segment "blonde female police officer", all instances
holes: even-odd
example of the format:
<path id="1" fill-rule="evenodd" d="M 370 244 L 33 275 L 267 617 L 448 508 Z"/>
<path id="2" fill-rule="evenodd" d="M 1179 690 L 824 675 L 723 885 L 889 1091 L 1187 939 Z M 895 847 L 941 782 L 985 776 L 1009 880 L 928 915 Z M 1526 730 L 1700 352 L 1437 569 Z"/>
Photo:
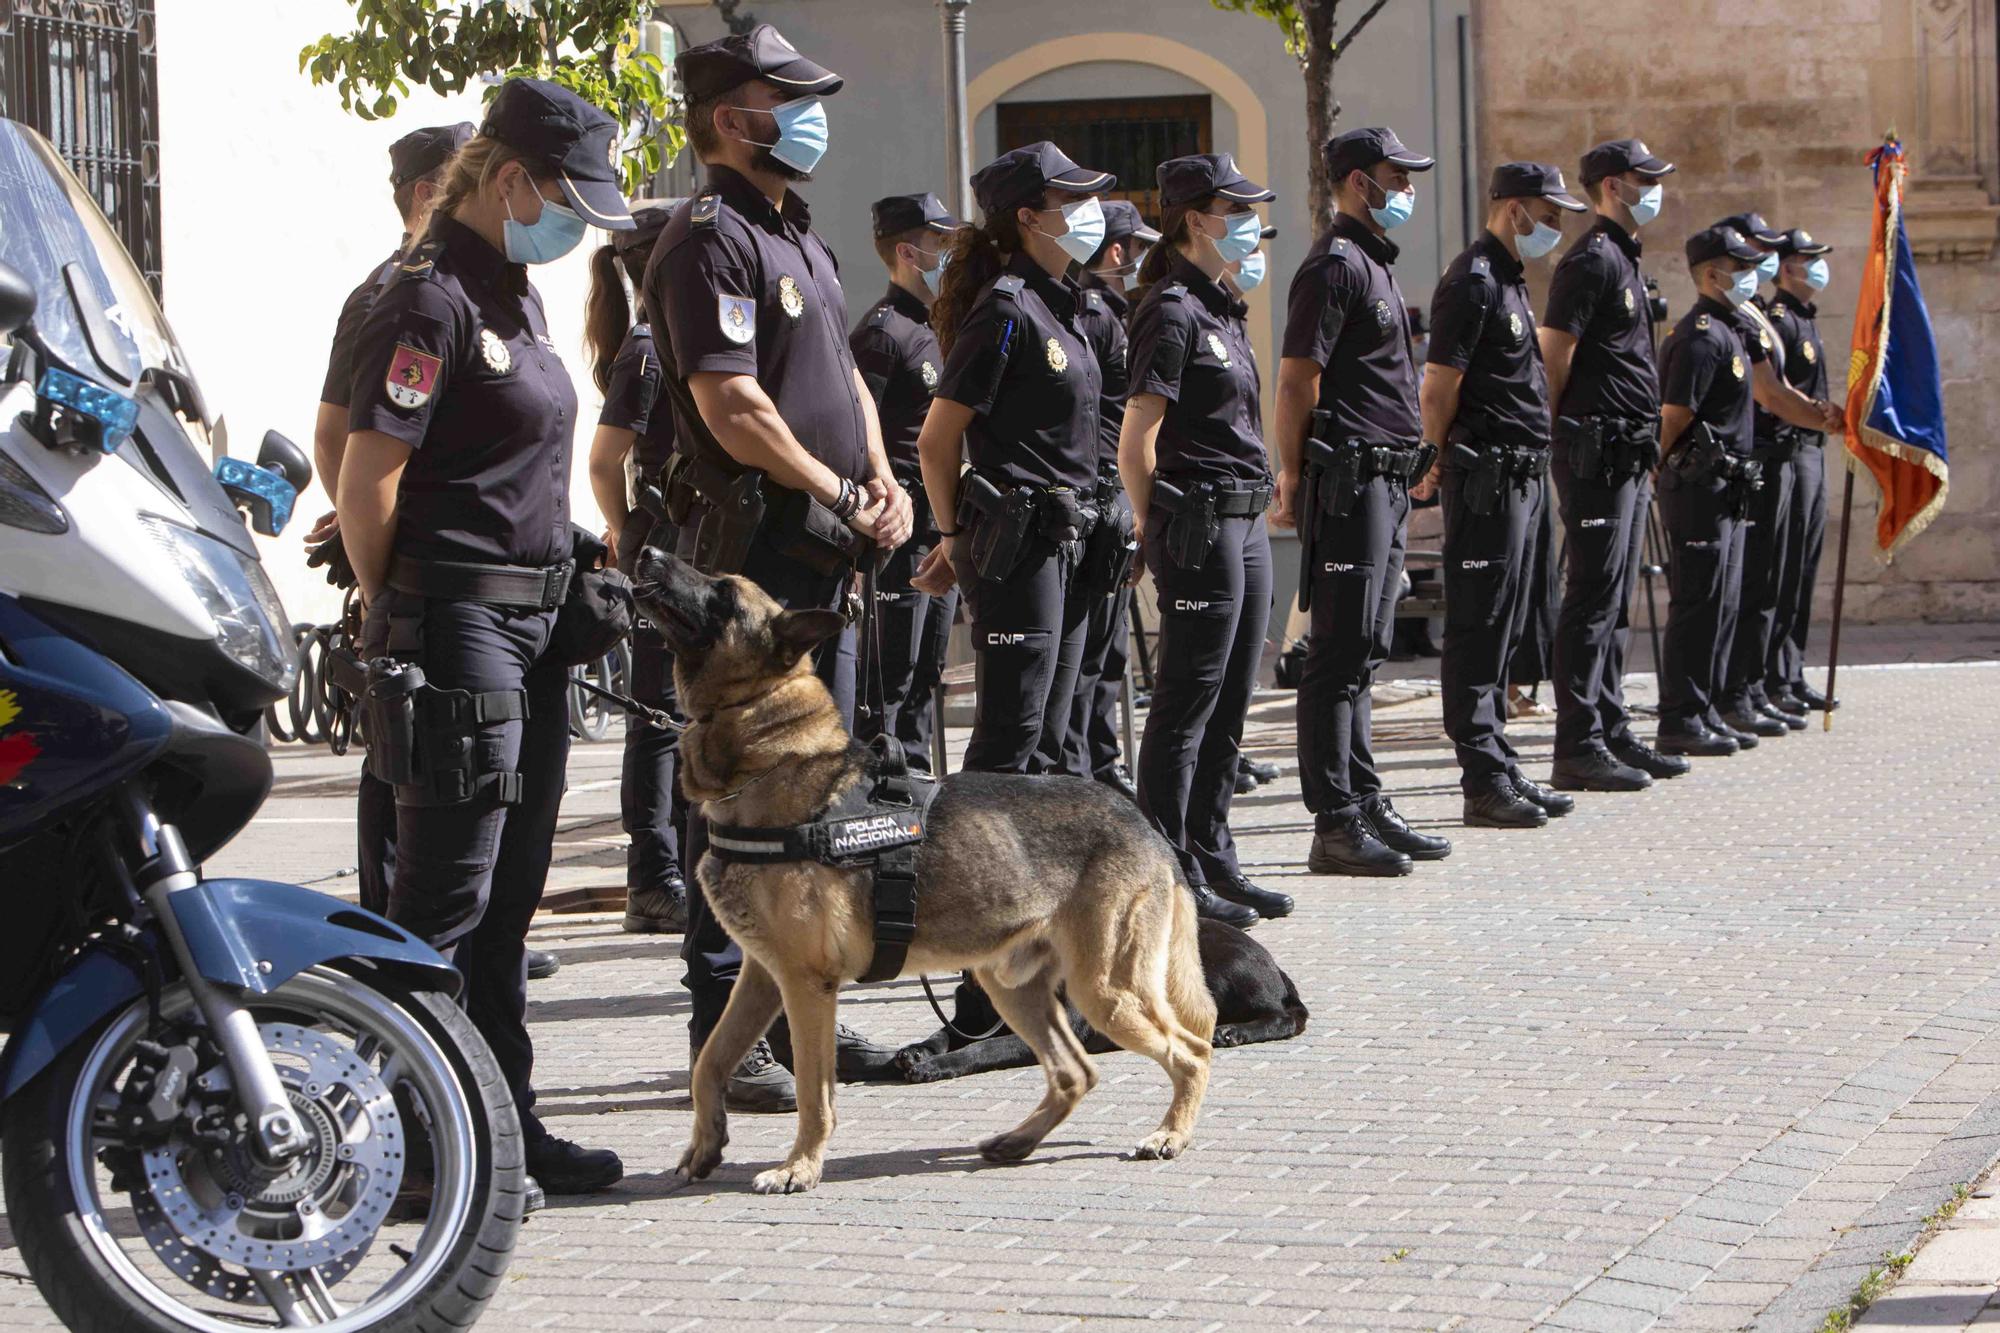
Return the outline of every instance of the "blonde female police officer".
<path id="1" fill-rule="evenodd" d="M 378 298 L 356 346 L 347 444 L 337 496 L 340 527 L 369 609 L 366 650 L 420 666 L 427 685 L 413 696 L 416 743 L 424 748 L 422 782 L 400 773 L 390 917 L 448 954 L 465 977 L 464 1005 L 497 1057 L 519 1110 L 529 1173 L 551 1194 L 601 1189 L 623 1174 L 618 1156 L 553 1138 L 533 1115 L 532 1045 L 524 1023 L 524 938 L 546 882 L 568 748 L 565 669 L 548 654 L 557 611 L 575 567 L 567 491 L 578 402 L 524 267 L 568 254 L 592 227 L 632 227 L 611 163 L 616 123 L 566 90 L 534 79 L 503 84 L 480 130 L 450 166 L 426 236 Z"/>

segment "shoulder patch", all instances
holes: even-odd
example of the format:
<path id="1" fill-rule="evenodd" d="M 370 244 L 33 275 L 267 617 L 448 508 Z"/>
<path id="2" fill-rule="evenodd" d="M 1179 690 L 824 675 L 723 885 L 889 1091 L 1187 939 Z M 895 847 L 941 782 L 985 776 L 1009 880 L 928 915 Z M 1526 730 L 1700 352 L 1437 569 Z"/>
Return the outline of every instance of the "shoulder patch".
<path id="1" fill-rule="evenodd" d="M 1350 242 L 1344 238 L 1335 238 L 1329 243 L 1328 254 L 1346 254 L 1350 246 Z"/>
<path id="2" fill-rule="evenodd" d="M 1184 282 L 1174 282 L 1160 288 L 1162 299 L 1180 299 L 1188 295 L 1188 289 Z"/>
<path id="3" fill-rule="evenodd" d="M 1108 309 L 1102 293 L 1094 288 L 1084 289 L 1083 296 L 1086 307 L 1097 313 L 1106 313 Z"/>
<path id="4" fill-rule="evenodd" d="M 712 227 L 719 216 L 722 201 L 718 193 L 711 191 L 699 195 L 694 201 L 690 215 L 691 225 L 698 227 Z"/>
<path id="5" fill-rule="evenodd" d="M 994 281 L 991 290 L 995 293 L 1011 298 L 1017 298 L 1025 288 L 1025 280 L 1017 274 L 1004 274 Z"/>
<path id="6" fill-rule="evenodd" d="M 1709 329 L 1711 325 L 1711 316 L 1706 313 L 1698 315 L 1695 325 L 1696 330 L 1701 331 L 1705 331 Z"/>
<path id="7" fill-rule="evenodd" d="M 1491 262 L 1486 256 L 1473 256 L 1469 266 L 1470 273 L 1483 277 L 1491 275 Z"/>
<path id="8" fill-rule="evenodd" d="M 391 271 L 389 280 L 398 281 L 412 277 L 428 277 L 433 273 L 436 259 L 444 248 L 443 241 L 432 240 L 425 242 L 402 255 Z"/>
<path id="9" fill-rule="evenodd" d="M 870 326 L 880 326 L 886 323 L 892 312 L 891 308 L 886 304 L 878 304 L 868 313 L 867 322 Z"/>

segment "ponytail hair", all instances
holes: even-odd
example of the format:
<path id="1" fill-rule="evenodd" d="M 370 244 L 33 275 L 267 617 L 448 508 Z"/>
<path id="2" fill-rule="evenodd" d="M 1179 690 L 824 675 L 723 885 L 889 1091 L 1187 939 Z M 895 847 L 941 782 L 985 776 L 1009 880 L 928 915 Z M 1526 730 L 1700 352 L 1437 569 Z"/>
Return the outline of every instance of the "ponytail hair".
<path id="1" fill-rule="evenodd" d="M 590 263 L 590 287 L 587 299 L 584 342 L 591 365 L 592 378 L 600 393 L 608 393 L 612 366 L 631 326 L 632 314 L 630 302 L 626 293 L 619 253 L 615 244 L 605 243 L 593 253 Z"/>
<path id="2" fill-rule="evenodd" d="M 1213 199 L 1213 195 L 1163 208 L 1160 229 L 1162 239 L 1149 250 L 1136 278 L 1137 285 L 1142 288 L 1155 284 L 1167 275 L 1174 257 L 1191 239 L 1189 218 L 1191 213 L 1205 210 Z"/>
<path id="3" fill-rule="evenodd" d="M 434 218 L 450 216 L 492 180 L 502 167 L 511 162 L 522 161 L 538 185 L 553 178 L 550 173 L 540 169 L 520 151 L 483 132 L 470 139 L 457 150 L 442 170 L 441 184 L 434 196 L 429 213 L 411 226 L 412 246 L 422 241 Z"/>
<path id="4" fill-rule="evenodd" d="M 931 308 L 931 322 L 944 355 L 949 357 L 961 324 L 987 286 L 1002 273 L 1012 255 L 1020 250 L 1022 241 L 1019 224 L 1013 209 L 988 216 L 980 225 L 965 225 L 954 232 L 945 250 L 947 257 L 938 295 Z"/>

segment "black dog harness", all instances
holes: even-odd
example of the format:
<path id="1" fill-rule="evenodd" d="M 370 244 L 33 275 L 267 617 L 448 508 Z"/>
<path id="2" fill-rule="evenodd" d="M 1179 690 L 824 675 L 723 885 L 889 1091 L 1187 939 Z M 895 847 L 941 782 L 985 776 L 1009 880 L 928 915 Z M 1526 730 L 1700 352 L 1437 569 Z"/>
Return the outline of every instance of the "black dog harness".
<path id="1" fill-rule="evenodd" d="M 795 826 L 757 827 L 710 823 L 708 851 L 724 863 L 763 864 L 811 862 L 844 869 L 871 867 L 874 922 L 874 954 L 861 982 L 891 980 L 901 972 L 915 928 L 917 854 L 925 837 L 928 812 L 941 787 L 935 777 L 910 771 L 901 743 L 884 735 L 873 742 L 873 780 L 858 783 L 811 822 Z"/>

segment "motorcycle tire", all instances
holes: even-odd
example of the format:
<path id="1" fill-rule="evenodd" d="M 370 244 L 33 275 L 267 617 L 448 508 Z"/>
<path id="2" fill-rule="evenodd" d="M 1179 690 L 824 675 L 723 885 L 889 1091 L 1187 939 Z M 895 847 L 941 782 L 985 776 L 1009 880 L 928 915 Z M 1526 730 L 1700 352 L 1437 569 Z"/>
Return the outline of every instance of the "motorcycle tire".
<path id="1" fill-rule="evenodd" d="M 377 1265 L 392 1274 L 381 1290 L 407 1284 L 368 1319 L 366 1305 L 350 1307 L 332 1324 L 339 1329 L 384 1333 L 457 1333 L 473 1324 L 500 1287 L 520 1229 L 526 1198 L 524 1145 L 511 1095 L 488 1047 L 461 1009 L 445 994 L 410 987 L 372 966 L 312 968 L 251 1005 L 261 1023 L 309 1023 L 315 999 L 334 989 L 368 994 L 348 1004 L 350 1013 L 386 1002 L 423 1040 L 424 1077 L 456 1094 L 452 1109 L 471 1152 L 460 1161 L 458 1222 L 448 1235 L 421 1233 L 413 1255 L 394 1245 L 376 1246 L 388 1223 L 381 1223 L 356 1252 L 375 1262 L 371 1247 L 389 1249 L 402 1265 Z M 113 1015 L 68 1049 L 5 1106 L 0 1141 L 7 1217 L 27 1268 L 57 1318 L 77 1333 L 162 1333 L 270 1326 L 271 1305 L 225 1305 L 184 1284 L 165 1287 L 132 1263 L 152 1259 L 123 1225 L 129 1256 L 109 1234 L 105 1198 L 80 1206 L 67 1153 L 80 1080 L 114 1063 L 97 1053 L 144 1027 L 144 999 Z M 337 1272 L 326 1294 L 353 1299 L 339 1284 L 361 1270 Z M 139 1197 L 128 1191 L 107 1196 L 121 1206 Z M 384 1021 L 364 1033 L 377 1037 L 394 1029 Z M 167 1009 L 186 989 L 171 987 Z M 421 1278 L 409 1276 L 421 1261 Z"/>

